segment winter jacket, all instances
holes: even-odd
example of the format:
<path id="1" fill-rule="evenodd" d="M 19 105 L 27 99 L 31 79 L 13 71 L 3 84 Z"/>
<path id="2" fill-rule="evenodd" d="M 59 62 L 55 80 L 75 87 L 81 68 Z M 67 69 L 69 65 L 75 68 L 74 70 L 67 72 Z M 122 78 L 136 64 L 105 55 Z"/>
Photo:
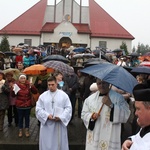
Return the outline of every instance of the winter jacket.
<path id="1" fill-rule="evenodd" d="M 25 84 L 21 84 L 20 82 L 15 83 L 18 85 L 20 89 L 16 95 L 15 94 L 13 90 L 12 91 L 12 96 L 16 96 L 16 107 L 20 108 L 24 108 L 31 107 L 31 93 L 35 93 L 34 94 L 38 93 L 38 91 L 34 85 L 30 86 L 29 82 L 27 80 Z"/>

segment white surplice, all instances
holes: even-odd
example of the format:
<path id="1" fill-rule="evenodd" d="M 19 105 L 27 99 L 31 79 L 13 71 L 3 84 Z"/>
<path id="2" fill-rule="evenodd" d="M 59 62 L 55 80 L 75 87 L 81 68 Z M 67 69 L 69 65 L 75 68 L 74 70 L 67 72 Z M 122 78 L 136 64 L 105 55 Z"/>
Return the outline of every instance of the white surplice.
<path id="1" fill-rule="evenodd" d="M 139 131 L 136 135 L 129 137 L 131 138 L 133 143 L 130 149 L 131 150 L 150 150 L 150 133 L 145 134 L 141 139 L 140 133 Z"/>
<path id="2" fill-rule="evenodd" d="M 102 104 L 102 96 L 99 96 L 99 91 L 91 95 L 85 100 L 82 111 L 81 116 L 82 119 L 87 129 L 86 142 L 86 150 L 120 150 L 121 148 L 121 123 L 125 123 L 128 119 L 130 114 L 130 112 L 128 104 L 123 97 L 123 96 L 110 89 L 109 96 L 114 106 L 113 122 L 110 122 L 110 116 L 111 108 L 105 105 L 103 107 L 100 116 L 97 120 L 94 127 L 93 131 L 92 131 L 88 129 L 89 123 L 91 117 L 94 112 L 98 112 Z"/>
<path id="3" fill-rule="evenodd" d="M 70 100 L 67 94 L 61 90 L 56 89 L 58 90 L 55 92 L 50 92 L 49 90 L 40 95 L 40 96 L 36 104 L 36 115 L 37 119 L 41 122 L 40 130 L 39 149 L 40 150 L 68 150 L 68 139 L 67 126 L 71 118 L 72 112 L 72 108 Z M 54 112 L 56 116 L 57 115 L 60 115 L 57 117 L 59 117 L 61 121 L 53 121 L 48 119 L 48 117 L 50 114 L 54 115 Z M 57 113 L 53 111 L 59 110 L 59 112 L 59 113 Z M 61 114 L 60 111 L 62 112 Z"/>

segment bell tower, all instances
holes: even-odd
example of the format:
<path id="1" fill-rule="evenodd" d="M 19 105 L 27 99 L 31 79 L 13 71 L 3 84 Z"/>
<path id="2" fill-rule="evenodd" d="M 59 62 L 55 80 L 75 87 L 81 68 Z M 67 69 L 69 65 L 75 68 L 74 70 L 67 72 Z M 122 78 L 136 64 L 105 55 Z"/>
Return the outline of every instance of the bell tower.
<path id="1" fill-rule="evenodd" d="M 76 0 L 61 0 L 61 1 L 57 3 L 57 0 L 54 0 L 54 8 L 52 12 L 51 13 L 53 12 L 54 16 L 54 20 L 52 20 L 56 23 L 58 23 L 64 20 L 65 21 L 70 21 L 72 23 L 82 23 L 83 18 L 86 16 L 84 15 L 84 17 L 83 17 L 82 13 L 84 12 L 82 11 L 85 11 L 85 8 L 82 7 L 82 0 L 79 0 L 77 3 Z M 86 14 L 89 14 L 87 13 L 83 13 Z"/>

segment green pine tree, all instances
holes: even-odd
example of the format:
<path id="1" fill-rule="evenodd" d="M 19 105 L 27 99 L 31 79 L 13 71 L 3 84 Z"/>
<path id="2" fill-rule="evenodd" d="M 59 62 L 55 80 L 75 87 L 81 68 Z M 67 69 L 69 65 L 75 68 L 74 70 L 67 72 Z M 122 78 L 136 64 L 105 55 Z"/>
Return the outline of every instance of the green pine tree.
<path id="1" fill-rule="evenodd" d="M 10 47 L 7 35 L 3 35 L 0 45 L 0 51 L 4 52 L 9 51 L 10 51 Z"/>
<path id="2" fill-rule="evenodd" d="M 121 44 L 120 49 L 123 49 L 126 55 L 128 55 L 129 54 L 126 43 L 124 42 L 122 42 L 122 46 Z"/>

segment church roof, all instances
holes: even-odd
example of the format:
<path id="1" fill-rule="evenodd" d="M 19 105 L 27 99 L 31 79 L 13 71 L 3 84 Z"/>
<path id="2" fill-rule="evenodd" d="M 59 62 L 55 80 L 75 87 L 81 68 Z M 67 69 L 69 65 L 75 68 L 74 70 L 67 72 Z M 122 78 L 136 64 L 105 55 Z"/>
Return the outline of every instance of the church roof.
<path id="1" fill-rule="evenodd" d="M 73 24 L 78 31 L 78 33 L 91 34 L 92 37 L 98 37 L 113 38 L 117 38 L 134 39 L 134 37 L 126 30 L 116 21 L 102 8 L 93 0 L 89 0 L 89 5 L 90 25 L 86 24 L 73 23 Z M 5 32 L 10 35 L 40 35 L 42 31 L 43 32 L 53 32 L 59 23 L 52 23 L 48 22 L 43 25 L 44 18 L 47 5 L 47 0 L 40 0 L 40 1 L 28 10 L 13 21 L 6 26 L 1 30 L 0 29 L 0 34 L 4 34 L 4 32 Z"/>
<path id="2" fill-rule="evenodd" d="M 88 24 L 85 24 L 73 23 L 73 25 L 78 31 L 78 33 L 90 34 L 90 32 L 91 34 L 90 29 Z M 61 23 L 55 23 L 47 22 L 43 27 L 41 31 L 42 32 L 48 32 L 53 33 L 55 28 Z"/>
<path id="3" fill-rule="evenodd" d="M 47 5 L 47 0 L 41 0 L 28 10 L 13 21 L 2 29 L 0 33 L 4 34 L 2 33 L 6 32 L 7 34 L 18 35 L 40 35 L 40 32 L 43 25 L 43 21 Z"/>
<path id="4" fill-rule="evenodd" d="M 93 0 L 89 0 L 89 6 L 90 22 L 91 36 L 93 37 L 97 37 L 114 38 L 121 38 L 130 39 L 134 39 L 134 37 L 125 29 L 115 20 L 101 7 Z"/>

